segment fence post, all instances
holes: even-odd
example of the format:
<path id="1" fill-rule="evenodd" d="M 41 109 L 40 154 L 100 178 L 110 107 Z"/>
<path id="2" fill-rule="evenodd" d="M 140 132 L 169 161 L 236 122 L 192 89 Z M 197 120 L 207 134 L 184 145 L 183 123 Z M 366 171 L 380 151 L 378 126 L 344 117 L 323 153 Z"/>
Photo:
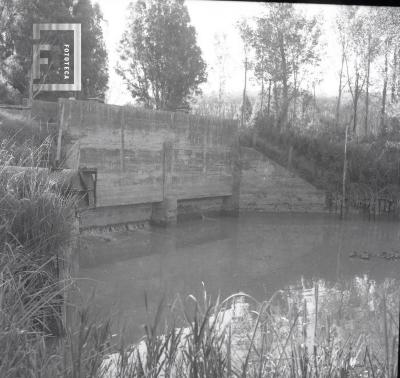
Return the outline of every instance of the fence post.
<path id="1" fill-rule="evenodd" d="M 56 160 L 55 164 L 57 168 L 58 167 L 60 163 L 61 157 L 61 152 L 62 134 L 64 126 L 64 122 L 65 104 L 62 100 L 59 100 L 58 105 L 59 103 L 59 114 L 58 135 L 57 141 Z"/>
<path id="2" fill-rule="evenodd" d="M 293 147 L 291 144 L 289 148 L 288 154 L 287 169 L 290 170 L 291 170 L 292 166 L 292 161 L 293 151 Z"/>
<path id="3" fill-rule="evenodd" d="M 61 269 L 59 278 L 62 288 L 63 301 L 62 304 L 62 312 L 61 316 L 63 329 L 66 330 L 72 326 L 74 313 L 74 307 L 72 304 L 73 291 L 75 287 L 72 280 L 77 274 L 79 270 L 79 259 L 77 245 L 79 230 L 79 219 L 76 213 L 72 218 L 73 225 L 72 234 L 72 239 L 63 249 L 63 256 L 61 260 Z"/>

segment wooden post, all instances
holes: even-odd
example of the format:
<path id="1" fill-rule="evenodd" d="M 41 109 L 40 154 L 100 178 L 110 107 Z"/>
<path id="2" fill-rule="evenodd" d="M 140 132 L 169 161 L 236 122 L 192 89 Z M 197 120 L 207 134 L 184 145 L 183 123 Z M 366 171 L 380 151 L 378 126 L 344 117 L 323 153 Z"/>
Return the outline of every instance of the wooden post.
<path id="1" fill-rule="evenodd" d="M 58 128 L 59 126 L 58 133 L 57 145 L 56 158 L 56 166 L 58 169 L 59 163 L 60 165 L 61 154 L 61 150 L 62 136 L 64 125 L 65 105 L 65 103 L 61 100 L 60 99 L 58 103 L 59 105 L 59 113 L 60 115 Z"/>
<path id="2" fill-rule="evenodd" d="M 203 135 L 203 144 L 202 149 L 203 159 L 202 163 L 203 167 L 202 166 L 203 175 L 206 175 L 207 171 L 207 149 L 208 137 L 210 126 L 210 120 L 207 120 L 207 124 L 206 128 L 207 132 L 204 132 Z M 197 117 L 197 124 L 196 122 L 197 127 L 200 127 L 200 123 Z"/>
<path id="3" fill-rule="evenodd" d="M 63 248 L 61 263 L 61 268 L 59 273 L 59 277 L 62 287 L 63 295 L 62 317 L 62 325 L 65 331 L 70 327 L 73 319 L 73 311 L 74 307 L 71 300 L 73 287 L 71 279 L 76 276 L 79 270 L 79 259 L 77 247 L 77 243 L 79 231 L 79 219 L 78 214 L 74 215 L 72 215 L 73 219 L 73 225 L 72 238 L 68 245 Z"/>
<path id="4" fill-rule="evenodd" d="M 290 170 L 292 166 L 292 161 L 293 147 L 291 144 L 289 148 L 288 157 L 287 168 Z"/>

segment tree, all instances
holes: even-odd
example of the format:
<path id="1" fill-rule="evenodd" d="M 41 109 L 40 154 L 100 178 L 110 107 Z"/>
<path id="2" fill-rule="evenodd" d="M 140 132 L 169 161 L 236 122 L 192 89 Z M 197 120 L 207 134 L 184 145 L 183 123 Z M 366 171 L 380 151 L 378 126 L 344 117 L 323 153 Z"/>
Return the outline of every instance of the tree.
<path id="1" fill-rule="evenodd" d="M 377 29 L 381 39 L 382 54 L 384 55 L 383 74 L 383 81 L 382 96 L 380 116 L 380 131 L 385 133 L 386 123 L 386 116 L 387 94 L 389 82 L 389 56 L 393 54 L 392 77 L 392 94 L 391 98 L 392 102 L 396 101 L 395 91 L 396 81 L 396 74 L 397 64 L 396 62 L 398 50 L 400 43 L 400 13 L 398 8 L 383 8 L 375 13 L 376 15 Z"/>
<path id="2" fill-rule="evenodd" d="M 147 107 L 159 109 L 174 110 L 178 108 L 188 106 L 188 102 L 193 95 L 200 93 L 199 85 L 206 81 L 206 65 L 202 58 L 200 49 L 196 43 L 196 33 L 194 27 L 190 25 L 190 18 L 183 0 L 139 0 L 134 6 L 131 2 L 129 9 L 129 21 L 128 28 L 124 33 L 120 45 L 121 62 L 117 68 L 117 72 L 124 80 L 132 96 Z"/>
<path id="3" fill-rule="evenodd" d="M 378 53 L 379 42 L 375 12 L 368 8 L 353 6 L 347 6 L 342 8 L 337 20 L 337 25 L 339 32 L 339 37 L 342 48 L 342 57 L 346 65 L 347 83 L 352 98 L 353 106 L 353 113 L 352 117 L 353 127 L 353 132 L 357 134 L 358 107 L 360 99 L 365 85 L 365 107 L 364 130 L 366 136 L 368 132 L 369 104 L 369 95 L 371 66 Z"/>
<path id="4" fill-rule="evenodd" d="M 319 63 L 319 54 L 318 47 L 321 30 L 316 18 L 308 19 L 298 12 L 293 4 L 286 4 L 282 3 L 276 4 L 266 4 L 267 14 L 257 20 L 254 43 L 256 44 L 256 61 L 263 74 L 268 74 L 274 85 L 273 89 L 276 106 L 279 110 L 277 117 L 277 126 L 281 129 L 288 128 L 288 113 L 291 100 L 297 97 L 302 80 L 311 75 L 306 69 L 312 66 L 316 67 Z M 278 92 L 282 93 L 279 105 Z"/>
<path id="5" fill-rule="evenodd" d="M 103 96 L 108 88 L 108 56 L 103 37 L 101 25 L 103 21 L 103 16 L 98 4 L 96 2 L 93 6 L 90 0 L 80 0 L 73 6 L 73 17 L 75 22 L 80 22 L 82 26 L 82 57 L 81 61 L 82 73 L 82 91 L 78 98 L 82 96 L 86 98 Z"/>
<path id="6" fill-rule="evenodd" d="M 1 0 L 0 3 L 0 63 L 2 64 L 12 53 L 13 48 L 12 41 L 10 34 L 10 29 L 15 21 L 15 12 L 16 14 L 15 6 L 15 2 L 12 0 Z"/>
<path id="7" fill-rule="evenodd" d="M 223 99 L 225 92 L 225 87 L 227 75 L 226 69 L 227 67 L 227 62 L 229 57 L 229 53 L 227 49 L 227 40 L 226 42 L 227 37 L 225 33 L 221 34 L 221 35 L 216 33 L 214 36 L 214 43 L 215 55 L 216 61 L 214 70 L 216 71 L 218 78 L 218 97 L 219 105 L 222 106 Z"/>
<path id="8" fill-rule="evenodd" d="M 344 67 L 345 57 L 347 46 L 347 38 L 346 31 L 344 26 L 344 22 L 340 14 L 336 20 L 336 24 L 338 32 L 338 37 L 341 48 L 341 65 L 339 73 L 339 79 L 338 96 L 336 106 L 335 123 L 336 129 L 339 125 L 340 119 L 340 109 L 342 96 L 342 92 L 345 86 L 342 84 L 343 78 L 343 71 Z"/>
<path id="9" fill-rule="evenodd" d="M 248 107 L 249 102 L 246 91 L 247 89 L 247 78 L 248 70 L 251 64 L 249 60 L 249 56 L 250 52 L 252 37 L 252 31 L 250 27 L 245 20 L 241 20 L 237 25 L 243 42 L 244 54 L 244 83 L 242 100 L 241 111 L 241 127 L 243 127 L 248 120 L 249 116 L 245 114 Z"/>
<path id="10" fill-rule="evenodd" d="M 363 55 L 364 45 L 360 44 L 366 42 L 362 39 L 366 36 L 363 29 L 363 20 L 359 13 L 360 8 L 355 6 L 342 7 L 340 18 L 338 21 L 339 27 L 346 37 L 346 48 L 344 51 L 344 60 L 346 68 L 347 78 L 347 84 L 351 95 L 353 106 L 353 112 L 352 116 L 353 124 L 353 132 L 356 133 L 357 129 L 358 103 L 365 81 L 365 72 L 363 62 Z"/>
<path id="11" fill-rule="evenodd" d="M 243 126 L 249 123 L 250 120 L 252 115 L 253 109 L 251 102 L 248 96 L 246 94 L 244 100 L 242 103 L 240 107 L 240 113 L 242 118 L 243 116 Z"/>
<path id="12" fill-rule="evenodd" d="M 44 92 L 32 94 L 32 97 L 47 99 L 53 99 L 59 97 L 68 97 L 72 95 L 79 98 L 96 96 L 105 92 L 107 88 L 108 75 L 107 68 L 107 55 L 103 40 L 101 25 L 102 15 L 98 5 L 93 6 L 90 0 L 40 0 L 36 1 L 26 0 L 13 0 L 13 23 L 8 25 L 6 38 L 0 39 L 0 49 L 1 55 L 4 59 L 0 68 L 0 73 L 6 82 L 23 96 L 28 98 L 31 87 L 32 48 L 33 44 L 32 35 L 32 24 L 51 21 L 55 23 L 82 23 L 82 52 L 81 56 L 82 76 L 82 93 L 62 92 Z M 55 69 L 50 74 L 56 74 Z"/>
<path id="13" fill-rule="evenodd" d="M 259 112 L 261 116 L 264 116 L 265 110 L 264 104 L 265 100 L 265 85 L 268 81 L 268 89 L 267 106 L 266 115 L 270 116 L 271 95 L 272 83 L 272 78 L 270 72 L 268 72 L 267 57 L 267 51 L 266 51 L 268 47 L 263 41 L 262 35 L 260 35 L 260 29 L 256 28 L 253 32 L 252 39 L 252 44 L 255 52 L 254 73 L 255 78 L 259 81 L 261 85 L 260 96 L 260 101 Z"/>

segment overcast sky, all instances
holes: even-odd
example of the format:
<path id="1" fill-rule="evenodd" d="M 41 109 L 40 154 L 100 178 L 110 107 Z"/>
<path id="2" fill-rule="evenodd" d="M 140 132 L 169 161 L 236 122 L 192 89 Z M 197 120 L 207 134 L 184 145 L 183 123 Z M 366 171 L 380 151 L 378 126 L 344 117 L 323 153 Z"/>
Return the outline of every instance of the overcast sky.
<path id="1" fill-rule="evenodd" d="M 227 73 L 226 93 L 237 94 L 241 92 L 243 87 L 243 50 L 242 43 L 235 25 L 242 17 L 253 18 L 260 15 L 264 9 L 262 3 L 221 1 L 187 0 L 186 4 L 191 18 L 192 25 L 196 28 L 198 44 L 203 52 L 203 57 L 208 65 L 209 69 L 214 65 L 215 58 L 214 35 L 225 33 L 227 37 L 227 49 L 229 53 L 229 62 Z M 107 94 L 107 103 L 124 104 L 132 100 L 122 80 L 115 72 L 115 66 L 118 59 L 117 49 L 119 41 L 125 28 L 127 14 L 126 10 L 130 0 L 97 0 L 103 12 L 105 21 L 104 28 L 104 35 L 109 57 L 110 88 Z M 305 14 L 318 16 L 323 22 L 325 44 L 324 55 L 321 66 L 322 80 L 316 90 L 319 95 L 335 95 L 337 88 L 337 72 L 340 62 L 340 55 L 333 31 L 333 23 L 338 7 L 333 5 L 307 4 L 297 5 Z M 218 85 L 213 72 L 209 70 L 209 81 L 202 86 L 204 94 L 210 94 L 217 91 Z M 254 80 L 250 85 L 250 90 L 254 95 L 260 88 Z"/>

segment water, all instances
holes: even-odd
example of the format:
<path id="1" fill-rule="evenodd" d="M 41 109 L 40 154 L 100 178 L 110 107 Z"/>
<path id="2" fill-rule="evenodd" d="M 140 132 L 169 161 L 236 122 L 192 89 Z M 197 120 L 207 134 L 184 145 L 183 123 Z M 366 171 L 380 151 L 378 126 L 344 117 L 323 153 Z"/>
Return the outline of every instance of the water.
<path id="1" fill-rule="evenodd" d="M 224 298 L 235 292 L 243 291 L 262 301 L 268 299 L 277 290 L 295 286 L 302 281 L 321 279 L 331 284 L 348 281 L 357 276 L 366 275 L 379 283 L 386 278 L 400 278 L 400 259 L 390 260 L 375 256 L 383 252 L 400 251 L 400 224 L 386 219 L 374 222 L 358 218 L 341 221 L 334 215 L 296 214 L 246 214 L 236 218 L 208 218 L 183 222 L 172 228 L 146 228 L 141 230 L 112 234 L 101 237 L 87 237 L 87 247 L 82 253 L 79 286 L 82 293 L 87 296 L 95 286 L 97 294 L 95 303 L 101 314 L 112 312 L 114 319 L 127 323 L 131 339 L 136 340 L 143 334 L 141 325 L 146 321 L 145 292 L 149 300 L 149 305 L 152 310 L 164 294 L 167 304 L 171 304 L 178 292 L 183 299 L 190 294 L 201 297 L 204 285 L 209 294 Z M 369 252 L 372 257 L 368 260 L 348 257 L 354 252 Z"/>

